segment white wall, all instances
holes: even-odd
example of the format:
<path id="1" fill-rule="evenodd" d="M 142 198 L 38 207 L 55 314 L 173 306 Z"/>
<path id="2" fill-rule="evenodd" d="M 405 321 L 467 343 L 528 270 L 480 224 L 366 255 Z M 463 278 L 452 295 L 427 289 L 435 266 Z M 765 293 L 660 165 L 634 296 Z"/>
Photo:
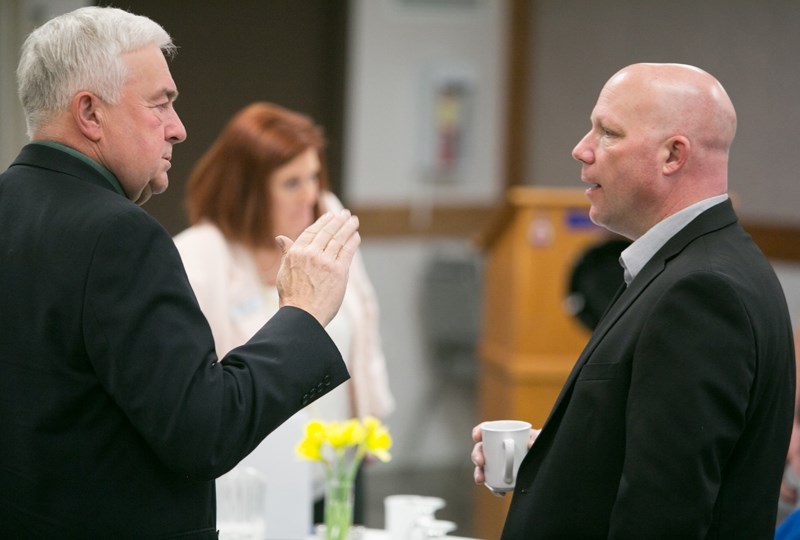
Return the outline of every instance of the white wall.
<path id="1" fill-rule="evenodd" d="M 505 39 L 508 11 L 507 0 L 482 0 L 414 2 L 406 0 L 353 0 L 351 10 L 351 20 L 344 197 L 351 205 L 386 204 L 412 204 L 423 217 L 428 205 L 494 201 L 500 196 L 506 60 Z M 425 331 L 420 324 L 422 278 L 431 259 L 443 250 L 464 258 L 470 257 L 471 246 L 463 239 L 446 239 L 433 242 L 413 239 L 387 240 L 365 238 L 362 246 L 365 262 L 379 297 L 383 335 L 391 385 L 399 406 L 388 422 L 396 443 L 393 462 L 379 468 L 444 464 L 468 460 L 476 397 L 469 384 L 441 370 L 441 364 L 425 350 Z M 468 117 L 468 154 L 455 179 L 443 184 L 427 180 L 423 147 L 431 104 L 426 92 L 437 73 L 462 75 L 472 82 L 473 91 Z"/>
<path id="2" fill-rule="evenodd" d="M 349 49 L 347 136 L 345 163 L 345 197 L 351 204 L 406 203 L 434 197 L 437 202 L 458 203 L 494 200 L 499 194 L 505 87 L 505 28 L 508 8 L 506 0 L 478 0 L 455 2 L 411 2 L 407 0 L 354 0 L 352 4 Z M 473 92 L 469 104 L 465 164 L 455 180 L 436 190 L 426 178 L 423 147 L 430 119 L 428 91 L 436 75 L 461 74 L 472 82 Z"/>

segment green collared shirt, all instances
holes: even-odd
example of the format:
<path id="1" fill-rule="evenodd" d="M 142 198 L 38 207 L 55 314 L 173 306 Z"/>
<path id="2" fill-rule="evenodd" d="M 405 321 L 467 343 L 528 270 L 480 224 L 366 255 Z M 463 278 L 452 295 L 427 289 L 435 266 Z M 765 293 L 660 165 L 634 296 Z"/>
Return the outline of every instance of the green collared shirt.
<path id="1" fill-rule="evenodd" d="M 31 144 L 37 144 L 46 146 L 60 150 L 72 156 L 77 158 L 91 166 L 105 178 L 117 193 L 127 198 L 127 196 L 118 180 L 113 173 L 95 161 L 84 154 L 74 149 L 60 143 L 53 141 L 42 141 L 35 141 Z"/>

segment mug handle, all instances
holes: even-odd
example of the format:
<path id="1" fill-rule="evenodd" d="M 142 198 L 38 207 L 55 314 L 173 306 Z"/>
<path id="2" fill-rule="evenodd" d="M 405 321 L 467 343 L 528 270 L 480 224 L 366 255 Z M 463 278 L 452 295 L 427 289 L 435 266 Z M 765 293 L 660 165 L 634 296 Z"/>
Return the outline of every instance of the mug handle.
<path id="1" fill-rule="evenodd" d="M 513 439 L 509 438 L 503 440 L 503 447 L 505 455 L 505 462 L 504 483 L 511 484 L 514 482 L 513 473 L 515 446 L 515 442 Z"/>

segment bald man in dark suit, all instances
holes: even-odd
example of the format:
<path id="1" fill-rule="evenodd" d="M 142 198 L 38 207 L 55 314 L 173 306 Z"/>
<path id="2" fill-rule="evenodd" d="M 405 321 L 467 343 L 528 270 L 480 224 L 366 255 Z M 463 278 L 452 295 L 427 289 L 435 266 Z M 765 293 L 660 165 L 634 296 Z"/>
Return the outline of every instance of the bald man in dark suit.
<path id="1" fill-rule="evenodd" d="M 783 291 L 769 263 L 739 224 L 727 194 L 728 153 L 736 131 L 736 111 L 721 84 L 709 74 L 692 66 L 669 64 L 636 64 L 620 70 L 604 86 L 591 116 L 591 129 L 572 152 L 582 165 L 581 180 L 586 183 L 592 221 L 634 241 L 621 258 L 626 285 L 604 315 L 577 362 L 541 431 L 532 432 L 532 445 L 520 468 L 502 539 L 606 539 L 773 538 L 779 489 L 792 424 L 795 380 L 792 330 Z M 481 426 L 475 426 L 473 455 L 476 482 L 484 482 Z"/>

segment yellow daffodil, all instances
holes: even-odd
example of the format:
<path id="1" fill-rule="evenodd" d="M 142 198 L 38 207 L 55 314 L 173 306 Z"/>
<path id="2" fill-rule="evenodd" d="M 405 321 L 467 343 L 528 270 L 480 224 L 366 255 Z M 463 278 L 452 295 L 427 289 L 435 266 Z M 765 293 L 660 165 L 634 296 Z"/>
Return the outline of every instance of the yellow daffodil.
<path id="1" fill-rule="evenodd" d="M 313 461 L 323 461 L 324 457 L 322 453 L 322 447 L 325 441 L 325 427 L 323 423 L 319 421 L 310 421 L 305 428 L 305 436 L 296 448 L 297 454 L 302 458 Z"/>
<path id="2" fill-rule="evenodd" d="M 365 442 L 364 442 L 367 452 L 376 456 L 381 462 L 390 462 L 391 456 L 388 451 L 392 444 L 392 439 L 388 431 L 377 418 L 367 416 L 364 420 L 364 426 L 366 433 Z"/>
<path id="3" fill-rule="evenodd" d="M 336 451 L 344 448 L 360 445 L 365 437 L 365 430 L 363 425 L 356 419 L 351 419 L 344 422 L 334 422 L 328 424 L 327 441 Z"/>
<path id="4" fill-rule="evenodd" d="M 352 522 L 352 488 L 354 479 L 361 462 L 367 454 L 375 455 L 382 463 L 392 459 L 388 451 L 393 444 L 387 428 L 376 417 L 367 417 L 362 420 L 351 419 L 341 422 L 322 422 L 318 420 L 312 420 L 305 426 L 305 435 L 296 448 L 296 452 L 301 458 L 324 463 L 328 482 L 326 487 L 325 524 L 327 538 L 346 538 L 349 527 Z"/>
<path id="5" fill-rule="evenodd" d="M 352 419 L 340 422 L 324 422 L 317 420 L 310 421 L 305 428 L 305 435 L 296 448 L 296 452 L 301 458 L 313 461 L 321 461 L 326 463 L 331 473 L 350 477 L 355 474 L 358 465 L 365 455 L 370 454 L 375 455 L 380 461 L 387 462 L 392 458 L 388 451 L 392 445 L 392 439 L 386 427 L 376 417 L 367 417 L 362 420 Z M 348 458 L 351 463 L 344 463 Z"/>

